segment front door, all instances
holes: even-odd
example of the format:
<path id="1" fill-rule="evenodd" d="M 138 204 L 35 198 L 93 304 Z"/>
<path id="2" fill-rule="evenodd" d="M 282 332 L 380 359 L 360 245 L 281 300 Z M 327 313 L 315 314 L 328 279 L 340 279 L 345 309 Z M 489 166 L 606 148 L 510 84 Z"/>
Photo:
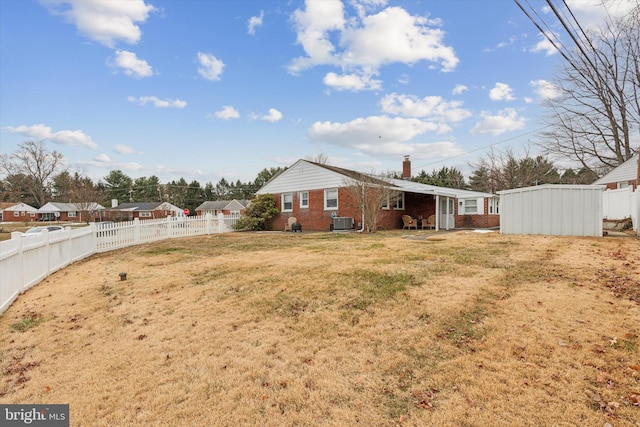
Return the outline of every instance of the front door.
<path id="1" fill-rule="evenodd" d="M 455 228 L 455 218 L 454 213 L 455 203 L 455 199 L 441 196 L 440 201 L 440 218 L 439 229 L 451 229 Z"/>

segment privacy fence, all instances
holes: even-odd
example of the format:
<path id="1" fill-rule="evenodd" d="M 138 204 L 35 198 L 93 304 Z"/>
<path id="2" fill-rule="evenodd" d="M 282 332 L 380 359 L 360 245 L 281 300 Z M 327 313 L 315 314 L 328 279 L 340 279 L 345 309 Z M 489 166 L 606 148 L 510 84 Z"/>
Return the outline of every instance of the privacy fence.
<path id="1" fill-rule="evenodd" d="M 86 227 L 72 228 L 68 227 L 61 231 L 49 232 L 26 236 L 18 232 L 14 232 L 11 239 L 0 242 L 0 315 L 4 312 L 20 294 L 35 285 L 54 272 L 74 262 L 94 254 L 166 239 L 231 232 L 239 215 L 225 216 L 221 214 L 217 216 L 208 215 L 200 217 L 185 217 L 143 220 L 134 219 L 133 221 L 113 223 L 93 223 Z"/>

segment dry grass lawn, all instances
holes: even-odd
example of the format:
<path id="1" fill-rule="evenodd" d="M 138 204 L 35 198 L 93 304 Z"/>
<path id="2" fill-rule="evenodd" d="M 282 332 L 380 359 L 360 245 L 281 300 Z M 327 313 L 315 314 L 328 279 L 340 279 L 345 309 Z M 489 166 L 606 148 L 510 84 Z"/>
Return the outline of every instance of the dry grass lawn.
<path id="1" fill-rule="evenodd" d="M 241 233 L 167 241 L 95 256 L 61 270 L 21 296 L 0 318 L 0 403 L 70 403 L 71 426 L 602 426 L 608 423 L 615 427 L 640 425 L 640 242 L 634 238 L 584 238 L 500 235 L 461 231 L 450 234 L 383 232 L 372 235 L 325 233 Z M 127 281 L 120 281 L 119 272 L 127 272 Z"/>

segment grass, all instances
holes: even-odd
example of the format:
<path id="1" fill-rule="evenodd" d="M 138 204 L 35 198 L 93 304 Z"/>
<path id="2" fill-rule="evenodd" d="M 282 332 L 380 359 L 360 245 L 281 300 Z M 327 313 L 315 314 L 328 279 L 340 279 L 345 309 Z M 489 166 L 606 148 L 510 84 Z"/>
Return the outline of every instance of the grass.
<path id="1" fill-rule="evenodd" d="M 70 403 L 72 426 L 123 425 L 398 426 L 509 426 L 594 425 L 635 426 L 640 412 L 639 301 L 640 258 L 637 239 L 532 237 L 462 232 L 432 236 L 431 232 L 410 233 L 419 239 L 405 239 L 407 232 L 383 232 L 372 235 L 349 233 L 241 233 L 166 241 L 94 256 L 59 271 L 21 296 L 0 318 L 0 403 Z M 120 271 L 127 271 L 127 281 L 120 281 Z"/>

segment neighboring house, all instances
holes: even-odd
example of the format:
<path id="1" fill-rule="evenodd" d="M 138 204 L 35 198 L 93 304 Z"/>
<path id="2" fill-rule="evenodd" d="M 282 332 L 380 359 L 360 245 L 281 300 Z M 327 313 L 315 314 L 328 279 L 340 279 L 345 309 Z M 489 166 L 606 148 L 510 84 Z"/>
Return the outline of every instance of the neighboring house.
<path id="1" fill-rule="evenodd" d="M 256 194 L 271 194 L 275 197 L 280 213 L 274 217 L 272 224 L 273 229 L 284 229 L 289 217 L 295 217 L 305 230 L 330 230 L 335 222 L 334 218 L 353 218 L 353 228 L 360 228 L 362 224 L 362 211 L 350 194 L 349 181 L 378 182 L 389 187 L 395 194 L 382 209 L 378 224 L 380 229 L 399 229 L 403 227 L 402 215 L 409 215 L 415 218 L 427 218 L 431 215 L 436 215 L 436 229 L 471 228 L 491 228 L 499 226 L 499 195 L 454 189 L 422 184 L 410 181 L 411 173 L 411 162 L 407 155 L 403 164 L 403 179 L 391 179 L 376 177 L 359 172 L 304 160 L 299 160 L 290 167 L 274 177 L 259 190 Z M 348 220 L 339 222 L 350 224 Z"/>
<path id="2" fill-rule="evenodd" d="M 44 221 L 63 221 L 92 222 L 99 218 L 101 210 L 104 210 L 104 206 L 94 202 L 88 203 L 73 203 L 49 202 L 38 209 L 39 220 Z"/>
<path id="3" fill-rule="evenodd" d="M 210 214 L 215 216 L 221 213 L 225 215 L 242 215 L 250 204 L 250 200 L 240 200 L 232 199 L 234 200 L 214 201 L 206 201 L 196 208 L 197 215 L 203 216 L 207 214 Z"/>
<path id="4" fill-rule="evenodd" d="M 38 209 L 24 203 L 18 203 L 4 202 L 0 204 L 0 212 L 1 216 L 0 220 L 4 222 L 27 222 L 36 221 L 38 217 Z"/>
<path id="5" fill-rule="evenodd" d="M 637 188 L 640 171 L 639 161 L 640 154 L 637 154 L 597 180 L 592 184 L 597 185 L 605 185 L 608 190 L 630 187 Z"/>
<path id="6" fill-rule="evenodd" d="M 115 221 L 130 221 L 136 218 L 143 219 L 155 219 L 160 218 L 185 216 L 184 210 L 167 202 L 129 202 L 120 204 L 107 210 L 103 213 L 103 219 Z"/>

